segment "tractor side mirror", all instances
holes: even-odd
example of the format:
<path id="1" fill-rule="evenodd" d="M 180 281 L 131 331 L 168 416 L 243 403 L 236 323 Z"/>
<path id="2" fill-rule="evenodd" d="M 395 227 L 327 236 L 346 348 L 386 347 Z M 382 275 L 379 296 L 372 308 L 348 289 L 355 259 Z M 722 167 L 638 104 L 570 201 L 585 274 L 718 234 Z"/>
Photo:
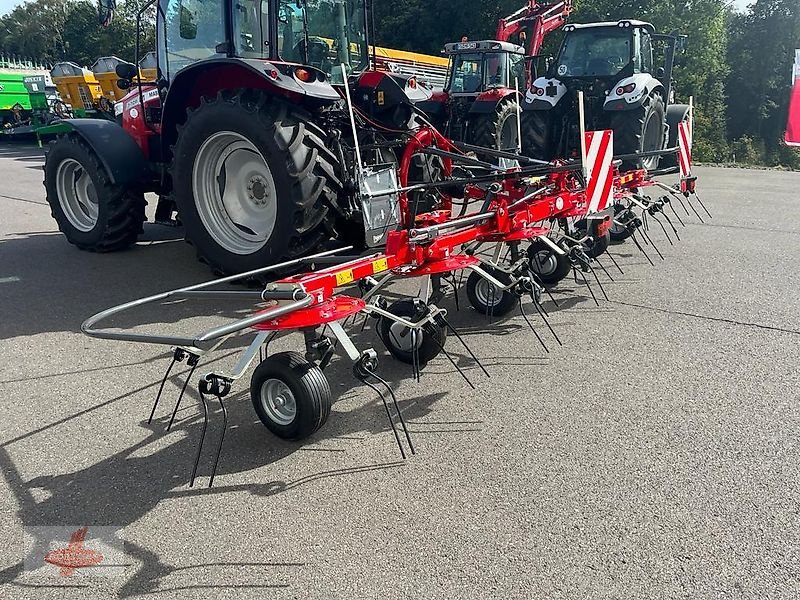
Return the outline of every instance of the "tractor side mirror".
<path id="1" fill-rule="evenodd" d="M 132 84 L 131 80 L 129 79 L 118 79 L 116 84 L 118 88 L 122 90 L 126 90 L 130 88 Z"/>
<path id="2" fill-rule="evenodd" d="M 662 81 L 664 77 L 666 72 L 664 67 L 662 66 L 658 68 L 656 72 L 656 78 Z"/>
<path id="3" fill-rule="evenodd" d="M 115 70 L 116 75 L 120 78 L 126 80 L 131 81 L 138 76 L 139 72 L 137 66 L 130 63 L 125 62 L 121 62 L 116 65 Z"/>

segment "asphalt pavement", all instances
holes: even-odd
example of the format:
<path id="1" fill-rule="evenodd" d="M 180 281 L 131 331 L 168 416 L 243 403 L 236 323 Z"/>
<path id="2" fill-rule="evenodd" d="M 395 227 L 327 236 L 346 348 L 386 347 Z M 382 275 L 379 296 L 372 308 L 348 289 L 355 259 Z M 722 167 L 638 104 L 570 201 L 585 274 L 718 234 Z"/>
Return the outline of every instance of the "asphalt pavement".
<path id="1" fill-rule="evenodd" d="M 34 147 L 1 146 L 0 151 L 0 535 L 0 598 L 593 598 L 797 598 L 800 594 L 800 412 L 798 405 L 800 370 L 800 173 L 699 167 L 698 192 L 714 218 L 682 215 L 681 241 L 671 246 L 653 225 L 650 231 L 664 261 L 649 247 L 653 268 L 630 242 L 610 249 L 625 272 L 600 273 L 610 300 L 595 305 L 586 286 L 567 279 L 554 290 L 560 306 L 547 305 L 562 347 L 534 320 L 550 351 L 545 354 L 517 312 L 492 322 L 468 307 L 446 303 L 453 321 L 492 376 L 487 379 L 453 339 L 447 345 L 476 387 L 473 392 L 443 355 L 433 361 L 415 384 L 408 367 L 392 361 L 370 328 L 354 337 L 359 348 L 374 345 L 381 356 L 380 373 L 393 384 L 418 452 L 402 462 L 377 396 L 353 379 L 347 360 L 337 359 L 328 373 L 336 400 L 328 423 L 304 444 L 279 441 L 260 424 L 250 403 L 247 377 L 237 383 L 228 401 L 229 427 L 215 485 L 206 489 L 222 420 L 214 410 L 195 488 L 187 486 L 202 421 L 196 387 L 190 386 L 172 432 L 164 431 L 185 375 L 185 365 L 170 377 L 153 423 L 146 422 L 170 355 L 168 348 L 89 339 L 78 330 L 83 318 L 115 304 L 210 277 L 176 229 L 147 224 L 143 240 L 129 251 L 103 255 L 77 251 L 57 231 L 42 188 L 42 153 Z M 50 527 L 108 526 L 121 551 L 116 563 L 98 576 L 27 570 L 37 531 Z M 147 308 L 118 322 L 119 326 L 185 334 L 223 320 L 233 313 L 214 301 Z M 229 366 L 248 339 L 239 336 L 200 366 L 201 373 Z M 281 340 L 277 349 L 303 348 L 300 335 Z"/>

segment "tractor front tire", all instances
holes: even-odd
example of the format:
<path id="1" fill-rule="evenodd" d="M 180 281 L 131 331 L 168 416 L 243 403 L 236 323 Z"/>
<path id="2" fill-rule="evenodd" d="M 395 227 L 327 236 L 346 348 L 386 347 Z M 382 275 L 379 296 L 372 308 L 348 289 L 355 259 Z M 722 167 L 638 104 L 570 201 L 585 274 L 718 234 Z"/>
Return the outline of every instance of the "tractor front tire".
<path id="1" fill-rule="evenodd" d="M 135 243 L 145 220 L 145 200 L 143 194 L 113 183 L 106 169 L 94 151 L 76 135 L 65 135 L 50 143 L 45 162 L 45 173 L 44 184 L 52 215 L 69 242 L 83 250 L 99 252 L 109 252 L 124 249 Z"/>
<path id="2" fill-rule="evenodd" d="M 611 128 L 614 134 L 614 154 L 619 155 L 663 149 L 665 140 L 665 108 L 662 96 L 657 93 L 653 93 L 646 97 L 641 106 L 635 109 L 624 111 L 614 112 L 611 117 Z M 643 158 L 622 161 L 621 171 L 644 168 L 650 171 L 658 168 L 660 156 L 651 156 Z"/>
<path id="3" fill-rule="evenodd" d="M 338 160 L 326 146 L 324 132 L 312 123 L 305 111 L 258 91 L 222 91 L 214 98 L 205 98 L 197 108 L 188 110 L 187 121 L 180 127 L 173 153 L 173 180 L 174 196 L 187 239 L 195 248 L 199 258 L 217 272 L 225 274 L 241 273 L 302 256 L 329 237 L 327 217 L 329 203 L 334 202 L 341 185 L 337 177 Z"/>
<path id="4" fill-rule="evenodd" d="M 510 99 L 498 103 L 493 111 L 473 118 L 471 138 L 473 145 L 510 152 L 516 152 L 518 131 L 517 124 L 519 105 L 515 99 Z"/>

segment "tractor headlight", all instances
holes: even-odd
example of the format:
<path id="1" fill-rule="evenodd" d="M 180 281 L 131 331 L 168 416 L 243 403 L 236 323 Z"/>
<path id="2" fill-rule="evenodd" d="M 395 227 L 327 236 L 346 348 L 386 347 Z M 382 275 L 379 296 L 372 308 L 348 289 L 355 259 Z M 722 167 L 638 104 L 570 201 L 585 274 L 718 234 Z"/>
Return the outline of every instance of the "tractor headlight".
<path id="1" fill-rule="evenodd" d="M 621 97 L 623 94 L 630 93 L 636 88 L 636 83 L 630 83 L 624 86 L 620 86 L 616 88 L 616 94 Z"/>

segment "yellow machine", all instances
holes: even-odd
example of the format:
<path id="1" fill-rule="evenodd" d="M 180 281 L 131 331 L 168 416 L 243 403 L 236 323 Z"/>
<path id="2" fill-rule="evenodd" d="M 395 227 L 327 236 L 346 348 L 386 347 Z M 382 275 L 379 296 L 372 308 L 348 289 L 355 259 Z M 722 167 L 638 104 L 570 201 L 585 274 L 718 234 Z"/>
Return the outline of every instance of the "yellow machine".
<path id="1" fill-rule="evenodd" d="M 71 62 L 62 62 L 55 65 L 51 71 L 51 77 L 61 97 L 71 109 L 75 116 L 85 116 L 98 110 L 100 106 L 103 93 L 101 86 L 91 71 Z"/>
<path id="2" fill-rule="evenodd" d="M 149 52 L 140 60 L 139 65 L 141 76 L 143 82 L 155 82 L 157 78 L 157 62 L 155 52 Z"/>
<path id="3" fill-rule="evenodd" d="M 103 99 L 107 100 L 113 111 L 113 104 L 123 98 L 128 93 L 117 86 L 119 77 L 116 73 L 116 66 L 124 61 L 114 56 L 100 57 L 92 67 L 92 72 L 101 88 L 103 98 L 99 100 L 101 110 L 106 110 L 108 107 Z"/>

